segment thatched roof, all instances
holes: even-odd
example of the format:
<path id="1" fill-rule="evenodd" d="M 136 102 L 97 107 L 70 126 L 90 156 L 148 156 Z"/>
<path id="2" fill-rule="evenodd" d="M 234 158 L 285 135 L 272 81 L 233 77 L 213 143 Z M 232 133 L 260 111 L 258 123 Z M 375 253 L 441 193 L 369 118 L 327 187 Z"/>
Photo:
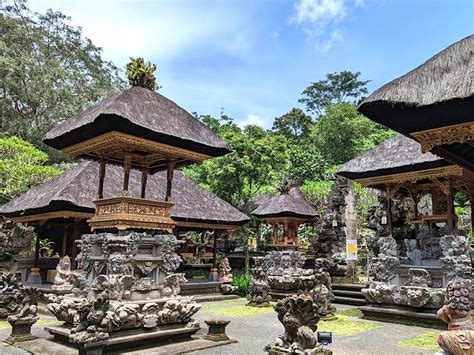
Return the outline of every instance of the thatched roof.
<path id="1" fill-rule="evenodd" d="M 257 208 L 252 211 L 252 214 L 258 217 L 264 218 L 275 217 L 296 217 L 310 219 L 316 216 L 316 212 L 306 201 L 300 190 L 294 187 L 288 193 L 284 193 L 280 195 L 269 198 L 266 197 L 260 200 L 260 203 Z M 255 201 L 259 201 L 257 198 Z"/>
<path id="2" fill-rule="evenodd" d="M 59 150 L 77 143 L 111 131 L 116 131 L 130 134 L 162 143 L 213 156 L 220 156 L 226 154 L 230 151 L 227 145 L 214 132 L 175 103 L 154 91 L 140 87 L 135 86 L 105 99 L 77 114 L 47 133 L 44 140 L 46 144 Z"/>
<path id="3" fill-rule="evenodd" d="M 93 212 L 95 207 L 92 201 L 96 199 L 98 183 L 98 163 L 89 161 L 82 161 L 78 165 L 49 181 L 42 184 L 4 205 L 0 206 L 0 213 L 11 217 L 16 216 L 66 210 L 70 211 Z M 172 196 L 174 204 L 171 212 L 173 220 L 183 220 L 191 222 L 233 224 L 241 225 L 247 222 L 249 218 L 232 206 L 210 192 L 203 189 L 176 169 L 174 176 L 172 188 Z M 120 196 L 122 190 L 123 168 L 108 165 L 106 169 L 104 185 L 104 197 Z M 148 178 L 146 189 L 146 198 L 164 200 L 166 188 L 166 172 L 158 172 Z M 132 169 L 130 179 L 130 186 L 129 190 L 131 196 L 140 196 L 141 186 L 141 172 Z"/>
<path id="4" fill-rule="evenodd" d="M 432 168 L 449 165 L 448 162 L 433 154 L 429 153 L 421 153 L 421 148 L 419 142 L 399 134 L 384 141 L 376 147 L 353 159 L 345 163 L 335 174 L 354 180 L 376 176 L 380 176 Z"/>
<path id="5" fill-rule="evenodd" d="M 383 86 L 373 93 L 359 106 L 358 110 L 370 119 L 404 134 L 473 121 L 474 105 L 474 34 L 451 45 L 415 69 Z"/>

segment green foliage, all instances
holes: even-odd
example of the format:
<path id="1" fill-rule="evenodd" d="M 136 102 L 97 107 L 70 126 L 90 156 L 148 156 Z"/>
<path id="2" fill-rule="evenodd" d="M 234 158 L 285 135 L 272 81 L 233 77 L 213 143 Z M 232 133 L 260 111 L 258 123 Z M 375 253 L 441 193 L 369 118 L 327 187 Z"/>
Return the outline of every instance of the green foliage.
<path id="1" fill-rule="evenodd" d="M 372 190 L 363 186 L 359 183 L 355 182 L 354 185 L 354 191 L 356 195 L 356 206 L 358 227 L 362 228 L 367 224 L 368 220 L 372 213 L 371 212 L 373 207 L 378 201 L 376 193 Z"/>
<path id="2" fill-rule="evenodd" d="M 139 86 L 153 91 L 161 88 L 157 86 L 156 79 L 154 73 L 156 70 L 156 65 L 149 62 L 146 64 L 143 58 L 130 58 L 131 62 L 129 62 L 126 66 L 127 75 L 130 85 L 135 86 Z"/>
<path id="3" fill-rule="evenodd" d="M 273 125 L 273 129 L 276 133 L 281 134 L 289 138 L 297 138 L 306 136 L 309 132 L 310 127 L 313 125 L 312 118 L 304 113 L 301 109 L 297 108 L 293 108 L 292 110 L 280 117 L 275 119 Z"/>
<path id="4" fill-rule="evenodd" d="M 118 69 L 110 62 L 104 61 L 101 57 L 101 49 L 93 44 L 90 40 L 83 37 L 82 29 L 70 25 L 70 18 L 61 13 L 49 9 L 44 15 L 30 11 L 24 1 L 16 1 L 0 9 L 0 129 L 8 136 L 16 135 L 48 153 L 52 161 L 65 160 L 65 155 L 42 144 L 42 139 L 45 133 L 64 119 L 72 116 L 79 111 L 122 88 L 124 81 L 120 78 Z"/>
<path id="5" fill-rule="evenodd" d="M 398 341 L 398 346 L 413 347 L 434 351 L 435 352 L 440 350 L 437 342 L 437 338 L 438 334 L 432 331 L 427 332 L 411 338 L 405 339 Z"/>
<path id="6" fill-rule="evenodd" d="M 243 297 L 246 297 L 249 293 L 249 288 L 251 277 L 244 274 L 234 274 L 233 277 L 232 285 L 237 287 L 237 294 Z"/>
<path id="7" fill-rule="evenodd" d="M 312 113 L 318 116 L 324 113 L 329 106 L 338 104 L 344 102 L 355 104 L 359 102 L 368 92 L 366 86 L 369 81 L 363 81 L 359 80 L 360 72 L 343 71 L 338 73 L 330 73 L 326 74 L 326 79 L 311 83 L 302 93 L 303 97 L 298 102 L 305 104 L 307 111 Z"/>
<path id="8" fill-rule="evenodd" d="M 0 203 L 4 203 L 16 197 L 20 194 L 45 181 L 52 177 L 60 174 L 61 170 L 45 165 L 48 160 L 48 156 L 34 147 L 33 145 L 16 137 L 11 137 L 7 138 L 0 138 Z"/>
<path id="9" fill-rule="evenodd" d="M 326 210 L 326 206 L 328 201 L 329 194 L 334 183 L 333 181 L 307 181 L 301 186 L 301 190 L 306 197 L 317 213 L 317 215 L 322 216 Z"/>
<path id="10" fill-rule="evenodd" d="M 312 128 L 310 134 L 310 139 L 321 154 L 324 160 L 330 165 L 342 164 L 350 160 L 364 152 L 374 147 L 387 138 L 393 135 L 393 132 L 388 130 L 382 126 L 374 123 L 356 111 L 356 106 L 350 103 L 343 102 L 326 108 L 325 114 L 319 117 L 318 121 Z"/>

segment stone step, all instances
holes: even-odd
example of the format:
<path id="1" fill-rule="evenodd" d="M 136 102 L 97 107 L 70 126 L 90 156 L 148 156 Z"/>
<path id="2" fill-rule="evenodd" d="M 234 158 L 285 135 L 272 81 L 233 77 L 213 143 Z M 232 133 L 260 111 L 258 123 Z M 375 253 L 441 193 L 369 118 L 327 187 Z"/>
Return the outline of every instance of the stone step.
<path id="1" fill-rule="evenodd" d="M 365 299 L 356 298 L 348 297 L 335 296 L 334 299 L 333 303 L 336 303 L 350 305 L 355 305 L 357 306 L 366 305 L 366 303 Z"/>
<path id="2" fill-rule="evenodd" d="M 363 294 L 359 291 L 355 291 L 339 290 L 334 290 L 333 288 L 333 292 L 335 296 L 339 296 L 351 298 L 365 299 Z"/>
<path id="3" fill-rule="evenodd" d="M 410 325 L 414 325 L 422 327 L 442 329 L 446 329 L 446 324 L 436 316 L 436 310 L 429 310 L 425 309 L 421 310 L 409 309 L 407 307 L 378 305 L 369 305 L 358 308 L 362 311 L 364 319 L 373 320 L 384 322 L 396 323 Z"/>
<path id="4" fill-rule="evenodd" d="M 241 298 L 237 295 L 225 295 L 218 293 L 214 293 L 216 294 L 195 295 L 194 298 L 198 303 L 207 302 L 219 301 L 226 300 L 238 299 Z"/>
<path id="5" fill-rule="evenodd" d="M 334 290 L 338 290 L 357 291 L 361 291 L 362 289 L 367 287 L 367 285 L 363 284 L 347 284 L 337 283 L 333 283 L 332 285 L 332 289 Z"/>

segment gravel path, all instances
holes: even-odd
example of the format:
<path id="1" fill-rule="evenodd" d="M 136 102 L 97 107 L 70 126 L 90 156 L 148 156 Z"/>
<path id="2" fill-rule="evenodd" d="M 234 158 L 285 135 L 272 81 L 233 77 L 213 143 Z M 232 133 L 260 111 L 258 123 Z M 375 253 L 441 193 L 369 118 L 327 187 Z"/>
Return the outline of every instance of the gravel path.
<path id="1" fill-rule="evenodd" d="M 247 302 L 243 299 L 239 300 L 205 303 L 203 309 L 196 315 L 196 319 L 200 321 L 203 328 L 197 334 L 204 335 L 207 331 L 204 320 L 213 319 L 227 319 L 232 321 L 227 328 L 227 334 L 232 338 L 238 340 L 238 343 L 197 351 L 190 354 L 206 355 L 239 354 L 245 355 L 256 354 L 264 354 L 262 350 L 265 346 L 273 341 L 279 334 L 283 333 L 283 328 L 277 319 L 276 313 L 272 312 L 258 315 L 242 316 L 217 316 L 213 314 L 213 310 L 243 305 Z M 400 340 L 416 336 L 431 330 L 426 328 L 374 322 L 382 327 L 350 335 L 341 335 L 333 334 L 333 343 L 329 347 L 334 354 L 367 355 L 379 354 L 388 355 L 398 355 L 402 354 L 413 355 L 432 355 L 433 351 L 407 347 L 401 347 L 396 344 Z M 29 353 L 18 348 L 0 342 L 0 354 L 24 355 Z M 49 334 L 43 330 L 43 326 L 33 328 L 33 334 L 40 337 L 45 337 Z M 5 339 L 10 334 L 10 329 L 0 329 L 0 340 Z M 336 305 L 339 310 L 349 309 L 354 307 L 342 305 Z M 324 331 L 325 322 L 318 323 L 318 330 Z M 42 315 L 41 319 L 52 319 Z M 148 353 L 144 350 L 143 354 Z"/>

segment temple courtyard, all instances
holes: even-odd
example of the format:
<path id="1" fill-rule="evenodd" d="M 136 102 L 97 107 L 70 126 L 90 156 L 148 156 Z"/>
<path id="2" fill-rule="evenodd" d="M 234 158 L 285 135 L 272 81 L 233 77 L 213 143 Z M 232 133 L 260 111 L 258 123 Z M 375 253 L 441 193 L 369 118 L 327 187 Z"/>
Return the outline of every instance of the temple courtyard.
<path id="1" fill-rule="evenodd" d="M 283 328 L 277 319 L 272 307 L 262 308 L 247 307 L 245 299 L 241 298 L 233 300 L 210 302 L 204 303 L 201 311 L 197 313 L 195 318 L 200 321 L 203 326 L 201 330 L 197 333 L 196 338 L 201 338 L 207 331 L 204 321 L 211 319 L 223 319 L 232 321 L 226 329 L 227 334 L 238 343 L 222 345 L 222 343 L 199 340 L 156 348 L 149 348 L 145 350 L 136 350 L 128 352 L 124 349 L 121 353 L 132 354 L 148 354 L 182 353 L 189 349 L 191 354 L 253 354 L 262 353 L 262 349 L 273 341 L 276 334 L 282 333 Z M 319 321 L 318 326 L 318 331 L 331 331 L 333 335 L 333 343 L 328 347 L 336 354 L 382 354 L 386 355 L 397 354 L 432 354 L 439 350 L 436 345 L 436 336 L 440 331 L 434 329 L 364 320 L 360 318 L 360 313 L 356 307 L 336 304 L 338 319 L 333 321 Z M 27 354 L 32 352 L 64 355 L 77 354 L 77 349 L 49 341 L 50 335 L 42 329 L 45 326 L 58 323 L 55 318 L 41 314 L 40 319 L 33 328 L 32 333 L 40 338 L 18 344 L 21 348 L 9 346 L 0 341 L 0 354 Z M 0 339 L 5 339 L 10 333 L 10 326 L 6 321 L 0 323 Z M 210 346 L 215 347 L 192 351 L 193 347 Z"/>

